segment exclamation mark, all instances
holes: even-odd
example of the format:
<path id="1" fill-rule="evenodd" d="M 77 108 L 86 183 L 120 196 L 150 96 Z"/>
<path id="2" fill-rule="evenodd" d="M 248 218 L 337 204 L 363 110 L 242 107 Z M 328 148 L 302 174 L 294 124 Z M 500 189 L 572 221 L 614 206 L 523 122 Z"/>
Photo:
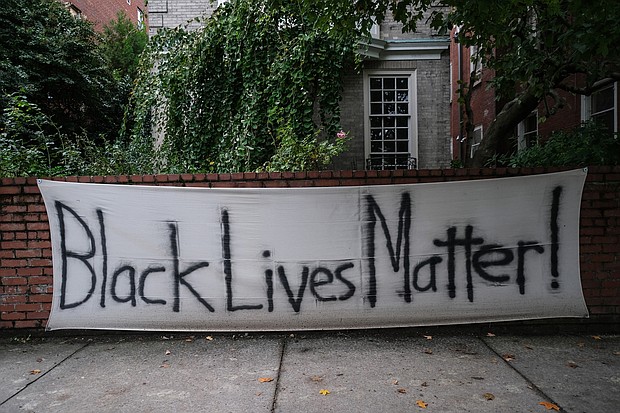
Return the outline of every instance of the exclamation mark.
<path id="1" fill-rule="evenodd" d="M 551 274 L 554 279 L 551 283 L 551 286 L 554 290 L 559 288 L 558 276 L 559 278 L 558 265 L 559 237 L 558 217 L 559 211 L 560 199 L 563 187 L 559 186 L 553 190 L 553 196 L 551 210 L 550 228 L 551 236 Z"/>

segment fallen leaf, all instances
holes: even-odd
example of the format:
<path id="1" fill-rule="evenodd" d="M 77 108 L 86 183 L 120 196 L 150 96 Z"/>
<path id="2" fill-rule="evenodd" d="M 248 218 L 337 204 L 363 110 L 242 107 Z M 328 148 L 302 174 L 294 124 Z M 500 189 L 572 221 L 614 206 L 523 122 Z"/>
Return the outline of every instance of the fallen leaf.
<path id="1" fill-rule="evenodd" d="M 322 378 L 324 377 L 320 376 L 315 375 L 315 376 L 310 377 L 311 381 L 316 382 L 320 382 L 324 379 Z"/>
<path id="2" fill-rule="evenodd" d="M 567 366 L 571 368 L 575 368 L 580 367 L 573 361 L 568 361 L 567 364 Z"/>
<path id="3" fill-rule="evenodd" d="M 165 353 L 165 355 L 171 355 L 172 354 L 170 350 L 166 350 Z"/>
<path id="4" fill-rule="evenodd" d="M 601 337 L 597 335 L 591 336 L 593 338 L 591 339 L 597 340 L 601 340 Z"/>
<path id="5" fill-rule="evenodd" d="M 193 337 L 189 337 L 184 341 L 189 342 L 193 342 L 194 338 Z"/>
<path id="6" fill-rule="evenodd" d="M 166 362 L 164 362 L 161 366 L 160 364 L 160 368 L 169 368 L 170 366 L 170 364 Z"/>
<path id="7" fill-rule="evenodd" d="M 416 400 L 416 404 L 419 405 L 417 406 L 424 409 L 427 408 L 428 405 L 429 404 L 421 400 Z"/>
<path id="8" fill-rule="evenodd" d="M 487 337 L 495 337 L 495 334 L 494 334 L 490 332 L 488 334 L 487 332 Z"/>
<path id="9" fill-rule="evenodd" d="M 432 336 L 428 335 L 424 335 L 424 339 L 425 338 L 428 340 L 432 340 Z"/>
<path id="10" fill-rule="evenodd" d="M 325 396 L 330 394 L 330 391 L 326 389 L 322 389 L 319 391 L 319 395 L 320 394 Z"/>
<path id="11" fill-rule="evenodd" d="M 425 349 L 424 352 L 426 354 L 433 354 L 433 353 L 432 349 Z"/>
<path id="12" fill-rule="evenodd" d="M 407 393 L 407 390 L 404 388 L 398 388 L 397 391 L 398 393 L 405 394 Z"/>
<path id="13" fill-rule="evenodd" d="M 581 348 L 585 347 L 585 342 L 579 342 L 578 341 L 577 346 Z"/>
<path id="14" fill-rule="evenodd" d="M 37 362 L 41 362 L 45 359 L 43 358 L 37 358 L 36 362 L 37 360 Z"/>
<path id="15" fill-rule="evenodd" d="M 213 341 L 213 337 L 211 336 L 206 336 L 205 339 L 209 341 Z"/>
<path id="16" fill-rule="evenodd" d="M 523 346 L 525 347 L 525 348 L 529 350 L 533 350 L 533 347 L 530 345 L 527 344 Z"/>
<path id="17" fill-rule="evenodd" d="M 545 401 L 539 402 L 539 404 L 540 405 L 545 406 L 546 410 L 551 410 L 560 411 L 560 407 L 555 404 L 550 402 Z"/>
<path id="18" fill-rule="evenodd" d="M 31 370 L 30 373 L 32 375 L 40 374 L 41 372 L 41 370 L 39 369 L 33 369 L 35 370 Z"/>
<path id="19" fill-rule="evenodd" d="M 613 354 L 617 356 L 620 356 L 620 351 L 614 351 Z"/>
<path id="20" fill-rule="evenodd" d="M 515 356 L 511 354 L 505 354 L 501 357 L 506 361 L 509 362 L 513 360 L 514 360 Z"/>
<path id="21" fill-rule="evenodd" d="M 254 394 L 256 394 L 256 396 L 261 396 L 262 394 L 262 392 L 258 392 Z"/>
<path id="22" fill-rule="evenodd" d="M 495 399 L 495 396 L 491 393 L 484 393 L 483 396 L 486 399 L 484 400 L 490 401 Z"/>
<path id="23" fill-rule="evenodd" d="M 398 385 L 399 383 L 399 381 L 395 379 L 393 381 L 392 379 L 392 384 L 394 385 Z"/>
<path id="24" fill-rule="evenodd" d="M 420 386 L 424 387 L 428 387 L 430 385 L 426 382 L 424 382 L 420 384 L 422 385 Z"/>
<path id="25" fill-rule="evenodd" d="M 264 383 L 268 382 L 272 382 L 274 379 L 270 377 L 262 377 L 258 379 L 259 382 Z"/>

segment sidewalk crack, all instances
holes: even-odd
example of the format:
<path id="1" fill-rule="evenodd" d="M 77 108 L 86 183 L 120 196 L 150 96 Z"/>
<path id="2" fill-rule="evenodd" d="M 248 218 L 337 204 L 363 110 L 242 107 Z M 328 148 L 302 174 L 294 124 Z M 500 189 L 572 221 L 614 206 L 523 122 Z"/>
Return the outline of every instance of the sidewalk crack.
<path id="1" fill-rule="evenodd" d="M 32 385 L 40 380 L 59 366 L 79 352 L 86 348 L 86 347 L 90 345 L 90 341 L 85 344 L 77 349 L 57 363 L 55 364 L 46 371 L 37 377 L 33 380 L 29 382 L 20 389 L 10 396 L 5 400 L 0 403 L 0 407 L 18 395 Z"/>
<path id="2" fill-rule="evenodd" d="M 282 340 L 280 346 L 280 354 L 278 368 L 275 385 L 274 396 L 273 394 L 272 404 L 270 412 L 273 413 L 275 412 L 278 396 L 280 389 L 280 380 L 282 372 L 284 355 L 285 353 L 287 341 L 286 335 Z"/>
<path id="3" fill-rule="evenodd" d="M 487 342 L 483 337 L 477 337 L 490 351 L 496 355 L 511 369 L 524 379 L 528 386 L 530 388 L 537 394 L 541 397 L 560 407 L 560 412 L 567 412 L 561 406 L 541 389 L 534 383 L 523 373 L 507 360 L 491 346 Z"/>

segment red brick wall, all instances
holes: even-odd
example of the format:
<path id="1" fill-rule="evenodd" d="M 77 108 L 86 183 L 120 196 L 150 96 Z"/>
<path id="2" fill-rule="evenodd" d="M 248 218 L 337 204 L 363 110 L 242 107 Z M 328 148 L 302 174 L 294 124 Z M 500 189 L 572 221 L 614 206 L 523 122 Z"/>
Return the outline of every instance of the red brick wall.
<path id="1" fill-rule="evenodd" d="M 134 23 L 138 24 L 138 14 L 137 9 L 140 8 L 145 15 L 146 20 L 147 7 L 144 4 L 144 0 L 131 0 L 129 5 L 126 0 L 62 0 L 65 2 L 71 3 L 80 10 L 84 18 L 94 23 L 97 30 L 102 30 L 103 26 L 112 20 L 116 19 L 118 11 L 123 10 L 126 14 Z"/>
<path id="2" fill-rule="evenodd" d="M 0 329 L 44 327 L 49 314 L 52 296 L 52 269 L 49 227 L 46 213 L 35 178 L 6 178 L 1 180 L 0 193 Z M 582 199 L 580 241 L 582 282 L 585 298 L 593 320 L 614 323 L 620 321 L 620 167 L 590 167 Z M 558 168 L 499 168 L 493 169 L 400 170 L 396 171 L 354 171 L 283 173 L 191 174 L 172 175 L 69 177 L 60 180 L 79 182 L 214 187 L 295 187 L 322 186 L 377 185 L 465 180 L 533 174 L 558 171 Z"/>

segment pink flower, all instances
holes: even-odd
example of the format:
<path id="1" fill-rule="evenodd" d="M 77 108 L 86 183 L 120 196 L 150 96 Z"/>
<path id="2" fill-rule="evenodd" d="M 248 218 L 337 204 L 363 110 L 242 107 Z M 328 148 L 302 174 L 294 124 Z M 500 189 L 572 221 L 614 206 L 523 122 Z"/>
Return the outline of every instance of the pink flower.
<path id="1" fill-rule="evenodd" d="M 342 139 L 346 138 L 347 134 L 342 130 L 341 130 L 336 134 L 337 138 Z"/>

